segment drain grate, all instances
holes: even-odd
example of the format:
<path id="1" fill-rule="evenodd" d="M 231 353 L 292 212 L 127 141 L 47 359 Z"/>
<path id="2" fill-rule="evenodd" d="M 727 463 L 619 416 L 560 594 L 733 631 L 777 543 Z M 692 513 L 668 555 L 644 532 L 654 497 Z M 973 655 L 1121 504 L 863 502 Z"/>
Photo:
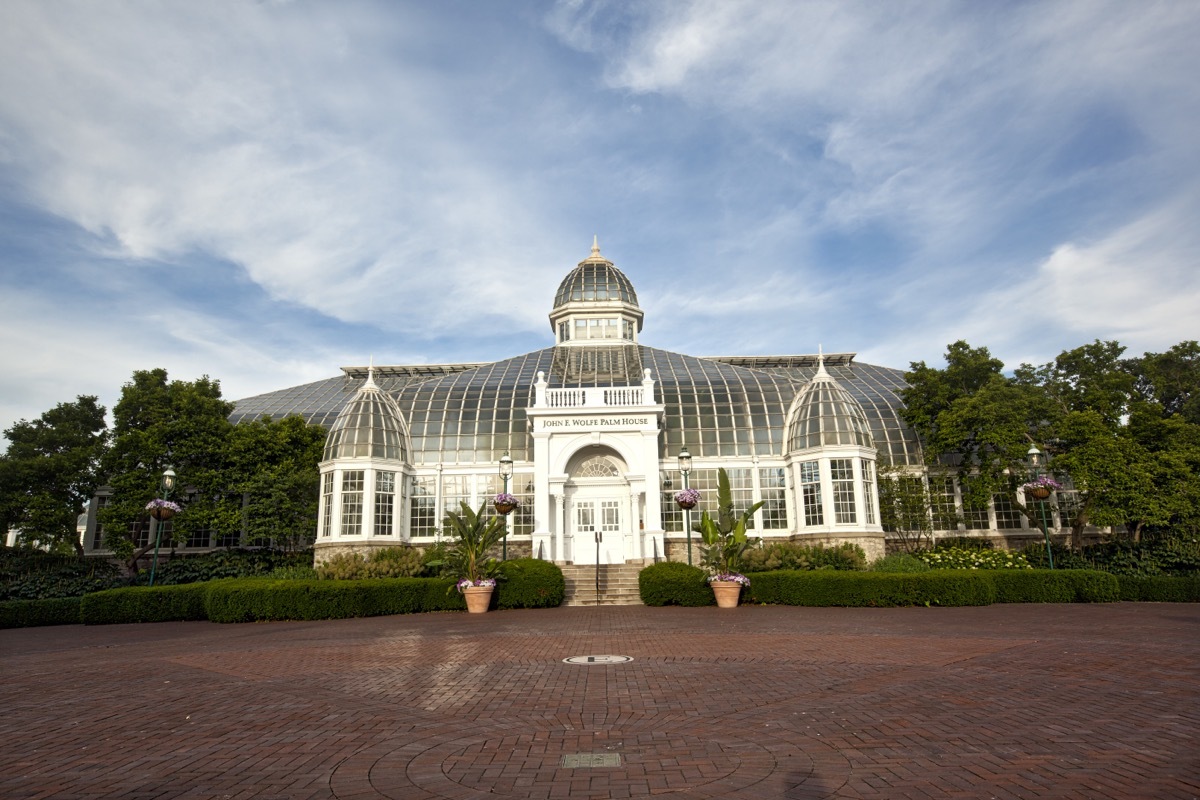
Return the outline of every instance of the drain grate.
<path id="1" fill-rule="evenodd" d="M 582 768 L 617 767 L 621 766 L 621 758 L 619 753 L 583 753 L 579 754 L 567 754 L 562 757 L 561 764 L 562 768 Z"/>
<path id="2" fill-rule="evenodd" d="M 563 659 L 563 663 L 589 665 L 601 665 L 627 663 L 633 660 L 631 656 L 617 655 L 588 655 L 584 656 L 576 656 Z"/>

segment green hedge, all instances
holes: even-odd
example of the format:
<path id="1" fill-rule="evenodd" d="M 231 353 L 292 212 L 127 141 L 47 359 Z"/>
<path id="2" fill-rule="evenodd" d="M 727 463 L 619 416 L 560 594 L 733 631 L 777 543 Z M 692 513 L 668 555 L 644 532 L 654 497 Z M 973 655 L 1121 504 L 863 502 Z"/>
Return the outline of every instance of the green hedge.
<path id="1" fill-rule="evenodd" d="M 496 607 L 503 609 L 558 607 L 565 599 L 565 581 L 561 568 L 550 562 L 529 557 L 502 562 L 499 569 L 503 578 L 498 584 L 493 602 Z"/>
<path id="2" fill-rule="evenodd" d="M 81 598 L 77 597 L 36 600 L 16 600 L 0 602 L 0 629 L 23 627 L 32 627 L 71 624 L 79 624 L 81 620 L 80 611 Z"/>
<path id="3" fill-rule="evenodd" d="M 702 569 L 679 562 L 663 562 L 643 568 L 638 574 L 639 592 L 642 602 L 647 606 L 658 606 L 675 605 L 695 607 L 715 604 L 715 597 L 706 580 L 706 572 Z M 751 579 L 756 582 L 762 573 L 756 573 Z"/>
<path id="4" fill-rule="evenodd" d="M 207 619 L 205 598 L 208 584 L 184 584 L 178 585 L 147 587 L 130 587 L 108 590 L 85 595 L 80 604 L 80 619 L 85 624 L 113 624 L 203 620 Z"/>
<path id="5" fill-rule="evenodd" d="M 1161 576 L 1118 576 L 1120 599 L 1127 601 L 1172 602 L 1200 602 L 1200 576 L 1179 577 Z"/>
<path id="6" fill-rule="evenodd" d="M 1075 602 L 1117 602 L 1120 598 L 1119 577 L 1103 571 L 1095 570 L 1075 569 L 1062 571 L 1074 585 L 1075 591 Z"/>
<path id="7" fill-rule="evenodd" d="M 433 578 L 395 578 L 383 579 L 298 581 L 294 580 L 239 579 L 214 582 L 208 585 L 208 618 L 215 622 L 244 622 L 266 620 L 307 620 L 336 619 L 434 611 L 465 609 L 465 601 L 453 588 L 453 579 Z"/>
<path id="8" fill-rule="evenodd" d="M 993 582 L 997 591 L 997 603 L 1031 603 L 1113 602 L 1119 599 L 1118 579 L 1111 574 L 1094 570 L 991 570 L 979 572 Z"/>
<path id="9" fill-rule="evenodd" d="M 925 605 L 956 606 L 987 605 L 996 601 L 996 587 L 990 580 L 981 580 L 979 571 L 961 570 L 946 570 L 921 573 L 894 573 L 819 571 L 781 571 L 755 574 L 747 593 L 749 602 L 806 606 L 866 606 L 879 607 Z"/>

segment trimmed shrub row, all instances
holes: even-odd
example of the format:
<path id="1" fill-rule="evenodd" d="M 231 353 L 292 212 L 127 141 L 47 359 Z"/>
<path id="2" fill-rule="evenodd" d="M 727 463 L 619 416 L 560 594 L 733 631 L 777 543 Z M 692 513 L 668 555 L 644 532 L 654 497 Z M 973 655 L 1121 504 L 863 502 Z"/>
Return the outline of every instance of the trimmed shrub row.
<path id="1" fill-rule="evenodd" d="M 15 600 L 0 602 L 0 629 L 23 627 L 47 626 L 80 623 L 80 597 L 35 600 Z"/>
<path id="2" fill-rule="evenodd" d="M 390 579 L 286 581 L 253 579 L 238 579 L 210 583 L 207 595 L 207 615 L 211 621 L 230 623 L 273 620 L 317 620 L 465 609 L 465 602 L 454 589 L 453 579 L 396 578 Z"/>
<path id="3" fill-rule="evenodd" d="M 922 573 L 882 573 L 868 572 L 854 573 L 827 571 L 803 572 L 781 571 L 754 575 L 747 596 L 751 602 L 783 605 L 877 607 L 924 605 L 959 606 L 988 605 L 996 601 L 996 589 L 993 583 L 984 579 L 979 571 L 939 570 Z"/>
<path id="4" fill-rule="evenodd" d="M 80 620 L 85 624 L 106 624 L 204 620 L 208 618 L 206 608 L 206 593 L 211 584 L 207 583 L 188 584 L 147 587 L 128 587 L 108 590 L 85 595 L 80 602 Z"/>
<path id="5" fill-rule="evenodd" d="M 1014 570 L 991 570 L 985 573 L 997 588 L 997 603 L 1071 603 L 1114 602 L 1120 599 L 1118 579 L 1109 573 L 1093 570 L 1056 570 L 1052 571 Z"/>
<path id="6" fill-rule="evenodd" d="M 961 606 L 1030 602 L 1111 602 L 1123 598 L 1116 576 L 1092 570 L 1031 571 L 1007 570 L 937 570 L 908 573 L 852 572 L 829 570 L 774 571 L 752 574 L 750 587 L 742 594 L 746 602 L 783 605 L 881 607 L 922 605 Z M 715 603 L 702 569 L 675 562 L 666 562 L 648 567 L 639 573 L 639 588 L 643 603 L 649 606 L 703 606 Z M 1177 597 L 1186 595 L 1188 589 L 1172 588 Z"/>
<path id="7" fill-rule="evenodd" d="M 639 594 L 644 605 L 649 606 L 676 605 L 694 607 L 712 605 L 716 604 L 713 592 L 706 582 L 706 572 L 700 568 L 680 562 L 661 562 L 642 569 L 638 574 Z M 751 580 L 756 582 L 763 573 L 756 573 Z"/>
<path id="8" fill-rule="evenodd" d="M 565 581 L 561 568 L 550 562 L 532 558 L 522 558 L 501 562 L 500 572 L 503 577 L 493 595 L 493 605 L 502 609 L 533 608 L 547 608 L 560 606 L 565 598 Z"/>
<path id="9" fill-rule="evenodd" d="M 1179 577 L 1157 576 L 1119 576 L 1120 599 L 1125 601 L 1174 602 L 1200 602 L 1200 576 Z"/>
<path id="10" fill-rule="evenodd" d="M 314 620 L 466 609 L 465 604 L 450 578 L 408 578 L 348 580 L 282 580 L 266 578 L 228 578 L 210 582 L 150 587 L 128 587 L 98 592 L 76 599 L 0 603 L 0 624 L 4 627 L 71 623 L 98 624 L 202 620 L 221 622 L 244 622 L 266 620 Z M 500 566 L 504 577 L 493 596 L 493 606 L 506 609 L 555 607 L 562 603 L 566 589 L 561 569 L 548 562 L 531 559 L 515 559 Z"/>

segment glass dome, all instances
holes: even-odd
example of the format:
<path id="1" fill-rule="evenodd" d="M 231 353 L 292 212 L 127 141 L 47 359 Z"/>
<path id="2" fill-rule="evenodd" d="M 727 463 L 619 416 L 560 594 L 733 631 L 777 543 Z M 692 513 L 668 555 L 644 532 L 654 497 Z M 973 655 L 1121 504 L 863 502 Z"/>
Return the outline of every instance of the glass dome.
<path id="1" fill-rule="evenodd" d="M 622 302 L 637 307 L 637 298 L 631 282 L 622 272 L 600 254 L 598 240 L 594 239 L 590 256 L 579 264 L 561 282 L 555 297 L 554 305 L 555 309 L 572 302 Z"/>
<path id="2" fill-rule="evenodd" d="M 821 366 L 812 381 L 797 396 L 789 419 L 786 436 L 787 453 L 825 446 L 845 445 L 871 447 L 873 442 L 868 421 L 862 408 L 849 393 L 843 389 Z"/>
<path id="3" fill-rule="evenodd" d="M 369 458 L 408 462 L 407 439 L 402 414 L 394 399 L 379 388 L 369 373 L 367 380 L 340 413 L 331 427 L 324 449 L 324 460 L 328 461 L 340 458 Z"/>
<path id="4" fill-rule="evenodd" d="M 559 286 L 554 303 L 556 308 L 569 302 L 590 301 L 617 301 L 636 306 L 638 301 L 631 282 L 619 269 L 608 261 L 598 263 L 587 261 L 580 264 L 567 275 Z"/>

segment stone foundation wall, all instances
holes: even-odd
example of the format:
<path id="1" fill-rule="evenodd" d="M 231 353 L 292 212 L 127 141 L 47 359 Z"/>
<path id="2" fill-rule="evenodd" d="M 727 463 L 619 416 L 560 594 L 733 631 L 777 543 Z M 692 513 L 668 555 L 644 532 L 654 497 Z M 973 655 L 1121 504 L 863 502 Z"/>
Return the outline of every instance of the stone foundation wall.
<path id="1" fill-rule="evenodd" d="M 321 565 L 331 558 L 346 553 L 356 553 L 368 558 L 373 551 L 400 547 L 413 547 L 422 551 L 433 544 L 433 540 L 425 540 L 418 542 L 408 542 L 392 540 L 334 541 L 317 541 L 314 547 L 314 566 Z M 531 557 L 531 540 L 509 541 L 507 548 L 507 557 L 511 559 Z M 498 559 L 502 556 L 502 548 L 497 548 L 490 554 Z"/>
<path id="2" fill-rule="evenodd" d="M 849 532 L 835 535 L 819 535 L 797 534 L 790 537 L 789 542 L 805 545 L 821 544 L 827 546 L 836 546 L 846 543 L 856 544 L 864 551 L 868 565 L 886 554 L 885 540 L 883 533 L 865 532 Z"/>
<path id="3" fill-rule="evenodd" d="M 663 560 L 687 563 L 688 557 L 687 540 L 666 538 L 664 544 L 666 554 Z M 700 562 L 702 541 L 697 533 L 692 539 L 692 556 L 694 565 L 699 566 Z"/>
<path id="4" fill-rule="evenodd" d="M 794 534 L 785 538 L 774 536 L 765 537 L 765 542 L 786 541 L 802 545 L 811 545 L 820 544 L 828 546 L 835 546 L 845 543 L 853 543 L 862 548 L 869 563 L 885 555 L 885 543 L 883 534 L 870 532 L 849 532 L 832 536 L 824 536 L 804 534 Z M 667 560 L 687 563 L 687 539 L 666 538 Z M 692 538 L 693 564 L 699 566 L 701 557 L 702 541 L 697 533 Z"/>

